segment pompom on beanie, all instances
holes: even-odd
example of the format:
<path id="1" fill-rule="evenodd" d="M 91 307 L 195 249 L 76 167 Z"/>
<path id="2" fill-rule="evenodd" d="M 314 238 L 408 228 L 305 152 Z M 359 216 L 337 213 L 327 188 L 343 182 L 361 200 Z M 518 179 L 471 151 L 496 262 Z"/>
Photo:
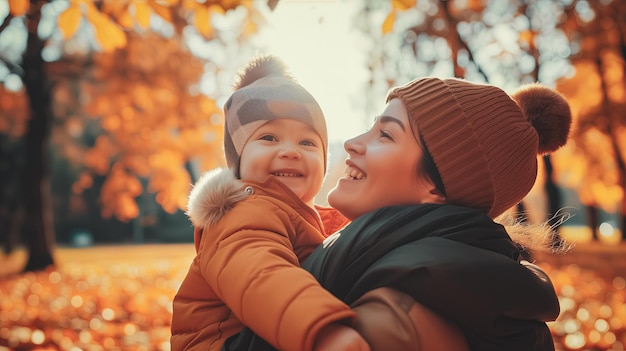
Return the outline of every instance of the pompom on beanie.
<path id="1" fill-rule="evenodd" d="M 492 85 L 478 84 L 460 79 L 423 78 L 414 80 L 403 86 L 392 89 L 387 96 L 387 101 L 398 97 L 406 106 L 413 134 L 418 141 L 420 135 L 433 159 L 444 184 L 447 203 L 480 209 L 493 219 L 517 204 L 526 196 L 534 184 L 537 176 L 537 156 L 555 151 L 566 143 L 571 125 L 571 114 L 568 102 L 557 92 L 539 84 L 531 84 L 523 86 L 510 96 L 502 90 Z"/>
<path id="2" fill-rule="evenodd" d="M 326 158 L 328 141 L 326 121 L 321 108 L 312 95 L 303 87 L 296 82 L 287 71 L 285 64 L 278 58 L 274 56 L 262 56 L 254 58 L 242 69 L 234 86 L 235 90 L 224 105 L 225 122 L 224 137 L 224 149 L 227 166 L 233 170 L 235 174 L 239 179 L 240 160 L 241 154 L 244 147 L 253 133 L 264 124 L 272 120 L 285 118 L 303 122 L 315 130 L 322 139 L 326 168 Z"/>

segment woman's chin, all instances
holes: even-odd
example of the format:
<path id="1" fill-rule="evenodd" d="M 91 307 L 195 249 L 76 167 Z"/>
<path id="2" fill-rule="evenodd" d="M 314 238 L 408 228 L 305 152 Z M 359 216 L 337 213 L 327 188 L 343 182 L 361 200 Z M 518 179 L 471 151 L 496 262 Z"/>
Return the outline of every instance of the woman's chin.
<path id="1" fill-rule="evenodd" d="M 337 184 L 336 186 L 329 191 L 327 198 L 329 205 L 337 209 L 337 205 L 342 203 L 342 192 L 339 188 Z"/>
<path id="2" fill-rule="evenodd" d="M 352 207 L 355 205 L 354 201 L 358 201 L 358 199 L 354 199 L 355 193 L 354 191 L 350 191 L 340 184 L 337 184 L 334 188 L 330 190 L 327 198 L 330 205 L 341 212 L 345 212 L 341 208 L 348 207 Z"/>

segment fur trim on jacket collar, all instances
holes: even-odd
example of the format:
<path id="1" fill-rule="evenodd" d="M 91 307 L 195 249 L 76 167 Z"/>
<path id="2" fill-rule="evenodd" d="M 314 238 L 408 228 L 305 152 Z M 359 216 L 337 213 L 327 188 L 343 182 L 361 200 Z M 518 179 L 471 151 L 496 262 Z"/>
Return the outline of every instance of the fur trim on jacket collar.
<path id="1" fill-rule="evenodd" d="M 200 178 L 194 185 L 190 193 L 186 213 L 195 227 L 209 227 L 213 225 L 223 217 L 237 203 L 242 200 L 248 195 L 244 190 L 245 184 L 235 176 L 231 169 L 218 168 L 203 174 Z"/>

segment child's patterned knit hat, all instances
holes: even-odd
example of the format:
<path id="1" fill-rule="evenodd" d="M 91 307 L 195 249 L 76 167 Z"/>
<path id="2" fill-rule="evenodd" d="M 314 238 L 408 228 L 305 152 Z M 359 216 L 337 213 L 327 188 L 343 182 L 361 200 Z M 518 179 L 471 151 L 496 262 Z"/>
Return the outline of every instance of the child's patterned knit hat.
<path id="1" fill-rule="evenodd" d="M 252 59 L 239 75 L 239 80 L 235 84 L 235 90 L 224 106 L 225 118 L 224 147 L 227 164 L 239 179 L 240 159 L 243 148 L 252 134 L 265 123 L 272 120 L 284 118 L 301 121 L 313 128 L 318 133 L 322 140 L 326 168 L 326 159 L 328 139 L 325 117 L 319 105 L 312 95 L 289 75 L 283 62 L 275 56 L 263 56 Z"/>
<path id="2" fill-rule="evenodd" d="M 565 98 L 555 91 L 538 84 L 532 84 L 522 87 L 511 96 L 495 86 L 474 83 L 459 79 L 422 78 L 412 81 L 403 86 L 392 89 L 387 96 L 387 101 L 398 97 L 405 104 L 416 140 L 421 135 L 424 141 L 424 146 L 432 156 L 443 182 L 447 203 L 481 209 L 493 219 L 521 201 L 527 194 L 535 182 L 537 174 L 537 155 L 555 151 L 566 143 L 571 123 L 571 111 Z"/>

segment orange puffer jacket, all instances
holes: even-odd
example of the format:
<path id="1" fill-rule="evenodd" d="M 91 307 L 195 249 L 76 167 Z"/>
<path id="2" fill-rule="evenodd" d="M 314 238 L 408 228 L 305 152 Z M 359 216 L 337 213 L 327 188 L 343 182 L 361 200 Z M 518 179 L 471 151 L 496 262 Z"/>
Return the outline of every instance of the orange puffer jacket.
<path id="1" fill-rule="evenodd" d="M 175 351 L 184 350 L 219 350 L 226 338 L 240 331 L 244 323 L 279 350 L 307 351 L 312 349 L 314 340 L 321 328 L 331 323 L 340 321 L 352 325 L 355 321 L 355 312 L 320 286 L 315 278 L 298 266 L 325 238 L 322 222 L 318 213 L 309 207 L 279 181 L 269 177 L 264 183 L 243 182 L 235 178 L 230 170 L 216 170 L 206 174 L 197 182 L 190 195 L 188 213 L 194 226 L 194 238 L 197 254 L 173 301 L 171 349 Z M 333 230 L 345 224 L 346 219 L 327 208 L 321 209 L 330 226 L 326 230 Z"/>

